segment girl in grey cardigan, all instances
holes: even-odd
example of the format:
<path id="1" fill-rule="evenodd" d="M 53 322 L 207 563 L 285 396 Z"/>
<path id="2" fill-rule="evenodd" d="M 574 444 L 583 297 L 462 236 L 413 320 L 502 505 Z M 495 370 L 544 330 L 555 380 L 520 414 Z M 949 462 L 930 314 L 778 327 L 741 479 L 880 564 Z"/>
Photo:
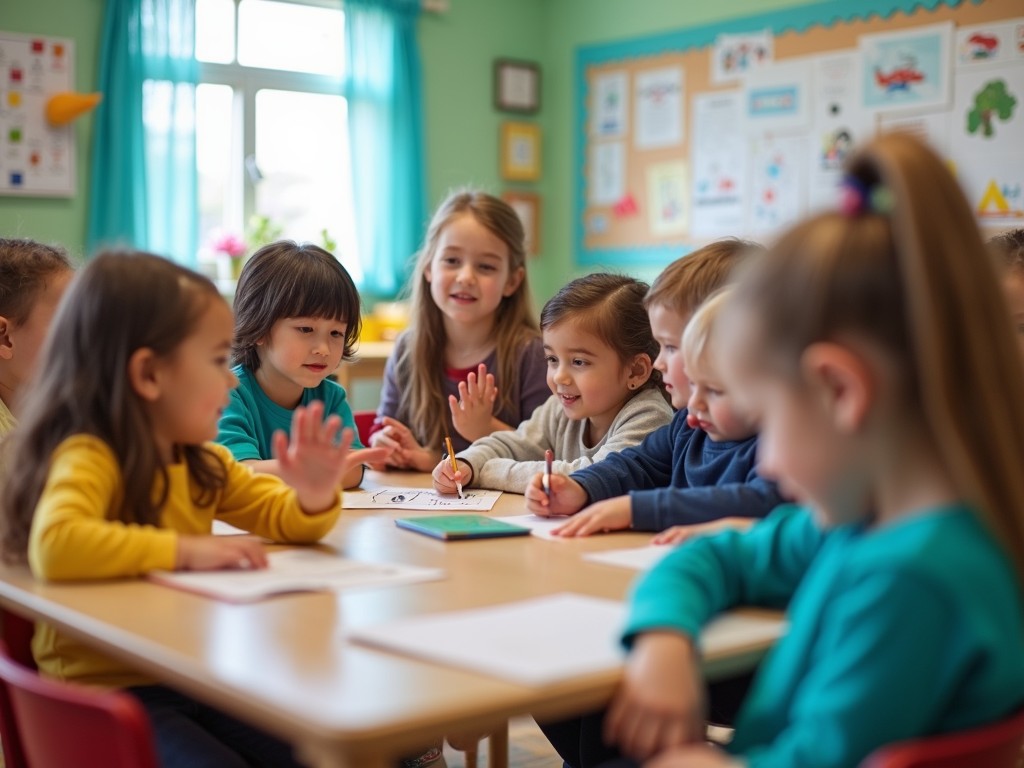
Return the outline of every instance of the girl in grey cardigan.
<path id="1" fill-rule="evenodd" d="M 570 282 L 547 302 L 540 317 L 551 397 L 514 431 L 497 432 L 478 440 L 456 456 L 459 469 L 456 473 L 446 458 L 433 469 L 434 487 L 440 493 L 456 493 L 456 480 L 464 485 L 522 493 L 533 475 L 545 470 L 545 452 L 550 448 L 555 456 L 552 471 L 567 474 L 597 462 L 612 453 L 634 445 L 671 420 L 673 413 L 662 386 L 660 373 L 652 367 L 659 346 L 652 336 L 643 302 L 648 285 L 628 277 L 599 272 Z"/>

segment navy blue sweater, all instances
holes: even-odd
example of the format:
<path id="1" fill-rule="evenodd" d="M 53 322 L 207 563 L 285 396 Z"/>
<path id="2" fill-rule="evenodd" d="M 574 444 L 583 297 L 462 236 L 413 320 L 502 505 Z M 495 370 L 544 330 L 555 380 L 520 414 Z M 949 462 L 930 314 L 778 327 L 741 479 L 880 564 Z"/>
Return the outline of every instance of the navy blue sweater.
<path id="1" fill-rule="evenodd" d="M 571 477 L 587 491 L 590 503 L 626 494 L 631 496 L 632 529 L 644 531 L 660 531 L 672 526 L 700 523 L 731 516 L 763 517 L 783 500 L 774 484 L 760 477 L 755 470 L 756 436 L 740 441 L 712 441 L 703 430 L 688 427 L 686 423 L 687 410 L 677 412 L 669 424 L 651 433 L 640 444 L 609 455 L 601 462 L 572 473 Z"/>

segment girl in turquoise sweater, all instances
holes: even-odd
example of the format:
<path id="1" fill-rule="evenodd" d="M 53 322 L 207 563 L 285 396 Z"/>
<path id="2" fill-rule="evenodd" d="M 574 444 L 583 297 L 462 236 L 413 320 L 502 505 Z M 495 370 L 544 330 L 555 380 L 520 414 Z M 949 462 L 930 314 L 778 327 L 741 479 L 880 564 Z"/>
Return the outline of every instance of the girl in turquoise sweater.
<path id="1" fill-rule="evenodd" d="M 1021 583 L 1024 576 L 1024 377 L 1000 288 L 965 199 L 941 159 L 908 134 L 878 137 L 850 162 L 842 211 L 822 214 L 796 226 L 742 273 L 716 332 L 722 373 L 729 389 L 760 423 L 759 469 L 803 505 L 782 507 L 747 533 L 730 532 L 685 543 L 636 586 L 623 642 L 631 649 L 625 677 L 604 723 L 605 739 L 651 768 L 725 766 L 851 768 L 884 743 L 966 729 L 1004 717 L 1024 704 L 1024 621 Z M 741 710 L 728 752 L 704 745 L 703 691 L 697 641 L 701 626 L 719 611 L 746 603 L 787 609 L 791 629 L 762 664 Z"/>

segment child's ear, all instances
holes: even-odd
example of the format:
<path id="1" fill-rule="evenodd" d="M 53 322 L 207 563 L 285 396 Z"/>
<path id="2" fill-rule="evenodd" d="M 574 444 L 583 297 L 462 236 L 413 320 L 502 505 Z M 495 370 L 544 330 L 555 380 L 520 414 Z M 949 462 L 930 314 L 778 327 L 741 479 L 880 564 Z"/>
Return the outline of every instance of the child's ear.
<path id="1" fill-rule="evenodd" d="M 874 399 L 875 383 L 871 370 L 864 358 L 847 347 L 829 342 L 819 342 L 809 346 L 801 357 L 801 367 L 805 380 L 811 388 L 812 394 L 825 409 L 837 430 L 847 433 L 857 432 L 864 423 Z"/>
<path id="2" fill-rule="evenodd" d="M 10 320 L 4 316 L 0 316 L 0 359 L 9 360 L 13 357 L 13 348 L 14 344 L 9 332 L 11 328 L 12 324 Z"/>
<path id="3" fill-rule="evenodd" d="M 522 283 L 525 276 L 525 267 L 519 267 L 511 273 L 506 284 L 503 294 L 504 297 L 508 297 L 514 294 L 519 288 Z"/>
<path id="4" fill-rule="evenodd" d="M 158 359 L 151 348 L 138 348 L 130 357 L 127 366 L 127 372 L 131 386 L 138 396 L 147 401 L 152 402 L 158 399 L 162 392 L 158 375 Z"/>
<path id="5" fill-rule="evenodd" d="M 636 390 L 643 386 L 649 379 L 653 370 L 653 364 L 650 357 L 645 353 L 641 353 L 634 356 L 628 366 L 629 371 L 627 381 L 627 385 L 630 390 Z"/>

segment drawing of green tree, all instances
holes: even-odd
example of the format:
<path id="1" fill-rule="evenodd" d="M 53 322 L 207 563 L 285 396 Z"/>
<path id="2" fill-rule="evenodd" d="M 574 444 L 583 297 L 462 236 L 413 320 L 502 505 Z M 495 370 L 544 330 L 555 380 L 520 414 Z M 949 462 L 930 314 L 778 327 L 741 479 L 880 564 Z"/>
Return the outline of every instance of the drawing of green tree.
<path id="1" fill-rule="evenodd" d="M 974 106 L 967 114 L 967 129 L 970 134 L 974 134 L 980 129 L 984 137 L 989 138 L 994 135 L 994 117 L 1005 122 L 1011 117 L 1017 100 L 1007 89 L 1006 82 L 1000 79 L 990 81 L 975 95 Z"/>

